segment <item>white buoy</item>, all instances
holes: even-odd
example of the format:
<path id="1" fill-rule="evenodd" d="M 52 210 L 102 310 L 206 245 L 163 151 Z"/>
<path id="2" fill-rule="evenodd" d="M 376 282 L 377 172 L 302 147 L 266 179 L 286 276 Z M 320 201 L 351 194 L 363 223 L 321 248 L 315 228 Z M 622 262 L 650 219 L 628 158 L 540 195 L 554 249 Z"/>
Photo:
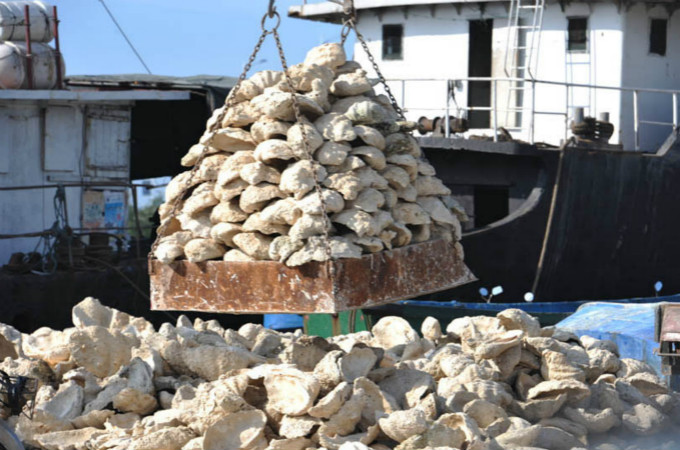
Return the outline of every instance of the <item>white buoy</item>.
<path id="1" fill-rule="evenodd" d="M 31 40 L 35 42 L 49 43 L 53 38 L 53 33 L 52 28 L 54 19 L 53 6 L 41 1 L 0 1 L 0 41 L 25 41 L 25 6 L 29 6 L 30 34 Z"/>
<path id="2" fill-rule="evenodd" d="M 29 87 L 27 73 L 27 53 L 25 44 L 12 42 L 0 43 L 0 89 L 25 89 Z M 54 89 L 57 85 L 57 74 L 56 51 L 46 44 L 32 43 L 33 89 Z M 65 66 L 62 58 L 61 66 L 62 78 L 65 71 Z"/>

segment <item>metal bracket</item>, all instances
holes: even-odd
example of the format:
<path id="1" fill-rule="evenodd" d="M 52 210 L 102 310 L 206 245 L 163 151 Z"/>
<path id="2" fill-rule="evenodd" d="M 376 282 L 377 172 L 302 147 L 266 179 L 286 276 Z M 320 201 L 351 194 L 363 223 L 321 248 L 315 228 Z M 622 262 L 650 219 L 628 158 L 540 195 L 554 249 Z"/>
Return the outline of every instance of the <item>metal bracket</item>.
<path id="1" fill-rule="evenodd" d="M 343 11 L 345 15 L 351 15 L 353 11 L 354 7 L 353 2 L 352 0 L 328 0 L 331 2 L 337 4 L 343 8 Z"/>

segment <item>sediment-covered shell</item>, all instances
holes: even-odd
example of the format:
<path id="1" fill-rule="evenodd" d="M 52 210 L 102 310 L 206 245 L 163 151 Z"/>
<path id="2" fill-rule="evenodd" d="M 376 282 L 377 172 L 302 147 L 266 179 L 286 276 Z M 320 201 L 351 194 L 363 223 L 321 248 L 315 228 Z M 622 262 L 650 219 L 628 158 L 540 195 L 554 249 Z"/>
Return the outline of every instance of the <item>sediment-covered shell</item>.
<path id="1" fill-rule="evenodd" d="M 265 376 L 264 382 L 264 386 L 267 392 L 269 406 L 277 412 L 291 416 L 299 416 L 305 414 L 313 405 L 319 393 L 320 385 L 318 381 L 311 375 L 296 369 L 285 369 L 273 370 Z"/>

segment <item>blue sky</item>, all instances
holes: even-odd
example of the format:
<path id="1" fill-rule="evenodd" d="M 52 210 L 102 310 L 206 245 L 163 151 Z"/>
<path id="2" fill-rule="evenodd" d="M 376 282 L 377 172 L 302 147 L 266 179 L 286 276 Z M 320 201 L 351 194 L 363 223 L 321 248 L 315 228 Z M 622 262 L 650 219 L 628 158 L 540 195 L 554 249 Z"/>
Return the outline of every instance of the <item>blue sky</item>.
<path id="1" fill-rule="evenodd" d="M 180 76 L 204 74 L 238 76 L 259 36 L 261 18 L 268 6 L 268 0 L 106 0 L 107 4 L 154 74 Z M 61 47 L 66 63 L 66 70 L 68 75 L 134 73 L 145 73 L 144 69 L 110 19 L 99 0 L 51 0 L 59 7 Z M 340 26 L 288 18 L 286 13 L 290 5 L 302 4 L 302 0 L 277 0 L 276 5 L 283 19 L 279 29 L 289 64 L 301 62 L 308 49 L 321 43 L 339 41 Z M 278 56 L 271 35 L 263 47 L 253 71 L 279 68 Z"/>

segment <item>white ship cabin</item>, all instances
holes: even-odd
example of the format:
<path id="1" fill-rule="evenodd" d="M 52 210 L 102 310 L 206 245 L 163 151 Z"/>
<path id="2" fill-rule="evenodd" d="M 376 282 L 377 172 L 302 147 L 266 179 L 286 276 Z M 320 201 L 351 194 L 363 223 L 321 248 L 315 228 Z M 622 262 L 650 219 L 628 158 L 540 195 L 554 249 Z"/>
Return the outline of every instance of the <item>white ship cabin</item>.
<path id="1" fill-rule="evenodd" d="M 586 117 L 607 118 L 615 127 L 609 144 L 619 144 L 625 150 L 655 151 L 678 124 L 678 94 L 680 90 L 680 13 L 676 13 L 680 0 L 637 1 L 586 1 L 574 2 L 547 0 L 355 0 L 359 28 L 408 118 L 466 118 L 470 129 L 461 136 L 484 135 L 497 140 L 508 131 L 513 138 L 556 145 L 571 135 L 569 125 L 581 107 Z M 343 23 L 343 8 L 335 2 L 310 2 L 289 9 L 289 16 L 312 20 Z M 354 49 L 354 58 L 367 68 L 371 66 L 358 42 Z M 444 135 L 454 135 L 449 122 L 445 120 Z"/>

